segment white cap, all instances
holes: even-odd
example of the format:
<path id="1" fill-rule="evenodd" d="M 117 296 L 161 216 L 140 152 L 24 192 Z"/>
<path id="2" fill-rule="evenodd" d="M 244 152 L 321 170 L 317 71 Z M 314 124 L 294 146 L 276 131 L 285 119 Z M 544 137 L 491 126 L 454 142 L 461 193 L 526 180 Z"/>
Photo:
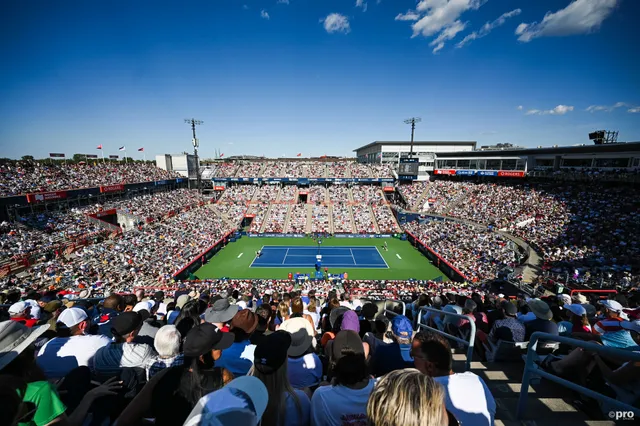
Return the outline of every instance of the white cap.
<path id="1" fill-rule="evenodd" d="M 504 298 L 505 297 L 503 293 L 501 293 L 497 295 L 499 298 Z"/>
<path id="2" fill-rule="evenodd" d="M 80 323 L 88 318 L 87 314 L 83 309 L 71 307 L 64 310 L 58 317 L 57 322 L 62 322 L 68 329 Z"/>
<path id="3" fill-rule="evenodd" d="M 19 314 L 23 312 L 28 309 L 30 305 L 24 301 L 20 301 L 15 303 L 10 306 L 8 310 L 9 314 Z"/>
<path id="4" fill-rule="evenodd" d="M 143 302 L 139 302 L 133 307 L 133 312 L 138 312 L 142 310 L 147 310 L 150 314 L 153 304 L 149 302 L 151 301 L 141 301 Z"/>
<path id="5" fill-rule="evenodd" d="M 237 304 L 240 308 L 241 309 L 247 309 L 247 305 L 246 302 L 241 300 L 242 301 L 237 302 Z"/>
<path id="6" fill-rule="evenodd" d="M 618 302 L 614 300 L 605 300 L 601 302 L 603 306 L 609 310 L 614 312 L 618 312 L 618 313 L 623 311 L 623 306 Z"/>

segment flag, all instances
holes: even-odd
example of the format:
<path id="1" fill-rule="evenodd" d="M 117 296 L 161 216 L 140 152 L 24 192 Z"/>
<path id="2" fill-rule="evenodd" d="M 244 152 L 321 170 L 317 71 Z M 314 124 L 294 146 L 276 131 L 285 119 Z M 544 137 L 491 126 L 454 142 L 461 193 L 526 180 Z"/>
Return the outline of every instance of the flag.
<path id="1" fill-rule="evenodd" d="M 97 149 L 101 150 L 103 147 L 103 145 L 101 144 L 97 146 Z"/>
<path id="2" fill-rule="evenodd" d="M 124 151 L 125 150 L 125 146 L 123 146 L 119 148 L 120 151 Z"/>
<path id="3" fill-rule="evenodd" d="M 221 159 L 224 155 L 224 153 L 221 153 L 220 156 Z"/>
<path id="4" fill-rule="evenodd" d="M 139 152 L 143 152 L 144 150 L 143 146 L 142 148 L 139 148 L 138 150 Z"/>
<path id="5" fill-rule="evenodd" d="M 298 153 L 297 156 L 297 157 L 301 157 L 302 155 L 302 153 Z"/>

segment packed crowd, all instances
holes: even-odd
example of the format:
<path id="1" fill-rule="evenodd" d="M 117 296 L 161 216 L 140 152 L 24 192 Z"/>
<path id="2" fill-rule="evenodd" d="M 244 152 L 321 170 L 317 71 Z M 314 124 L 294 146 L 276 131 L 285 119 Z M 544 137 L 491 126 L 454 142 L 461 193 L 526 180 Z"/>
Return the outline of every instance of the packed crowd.
<path id="1" fill-rule="evenodd" d="M 253 197 L 253 201 L 262 204 L 268 204 L 274 202 L 277 198 L 280 191 L 280 187 L 276 185 L 263 185 L 258 188 L 255 192 L 255 196 Z"/>
<path id="2" fill-rule="evenodd" d="M 325 187 L 316 185 L 311 185 L 308 190 L 308 198 L 309 202 L 314 203 L 325 203 L 327 200 L 327 195 Z"/>
<path id="3" fill-rule="evenodd" d="M 252 200 L 256 191 L 257 187 L 254 185 L 236 185 L 234 186 L 228 186 L 223 193 L 219 201 L 221 203 L 227 203 L 245 204 Z"/>
<path id="4" fill-rule="evenodd" d="M 637 291 L 607 299 L 564 295 L 532 300 L 521 295 L 512 301 L 487 289 L 457 284 L 407 281 L 393 282 L 346 281 L 340 291 L 327 282 L 305 282 L 295 291 L 290 281 L 257 280 L 221 280 L 213 282 L 178 286 L 166 291 L 130 290 L 121 294 L 112 293 L 99 303 L 72 297 L 68 288 L 58 286 L 47 291 L 7 289 L 0 297 L 10 307 L 0 312 L 0 386 L 6 424 L 99 424 L 138 425 L 147 419 L 158 425 L 323 425 L 360 424 L 397 426 L 494 425 L 498 407 L 487 382 L 471 371 L 459 371 L 452 358 L 452 346 L 445 336 L 417 327 L 418 313 L 422 311 L 421 323 L 458 337 L 469 333 L 471 322 L 476 326 L 474 357 L 493 360 L 500 342 L 527 342 L 534 332 L 544 332 L 630 351 L 640 350 L 640 298 Z M 605 359 L 587 350 L 560 347 L 539 366 L 550 373 L 633 405 L 639 400 L 640 378 L 639 364 L 621 359 Z M 366 296 L 389 291 L 404 293 L 405 313 L 397 302 L 386 311 Z M 572 403 L 596 420 L 606 415 L 606 409 L 585 396 Z M 435 308 L 438 312 L 421 310 L 425 307 Z"/>
<path id="5" fill-rule="evenodd" d="M 279 202 L 293 202 L 297 201 L 298 194 L 298 190 L 297 186 L 291 185 L 286 185 L 288 186 L 283 186 L 280 192 Z"/>
<path id="6" fill-rule="evenodd" d="M 284 232 L 285 223 L 289 210 L 291 206 L 284 204 L 274 205 L 271 208 L 270 213 L 264 228 L 264 232 L 269 233 L 280 233 Z"/>
<path id="7" fill-rule="evenodd" d="M 363 164 L 345 161 L 329 162 L 299 161 L 265 161 L 263 162 L 225 162 L 216 164 L 213 174 L 218 177 L 241 177 L 254 178 L 258 177 L 271 178 L 389 178 L 394 176 L 390 165 L 381 165 Z"/>
<path id="8" fill-rule="evenodd" d="M 350 206 L 345 204 L 335 204 L 331 207 L 332 215 L 333 233 L 352 233 L 354 232 Z"/>
<path id="9" fill-rule="evenodd" d="M 369 234 L 373 234 L 377 233 L 377 229 L 373 217 L 373 213 L 369 205 L 364 205 L 361 204 L 352 206 L 353 216 L 357 234 L 358 233 Z"/>
<path id="10" fill-rule="evenodd" d="M 347 203 L 351 202 L 351 192 L 348 187 L 341 185 L 332 185 L 328 187 L 329 198 L 330 202 L 334 204 L 339 203 Z"/>
<path id="11" fill-rule="evenodd" d="M 295 204 L 291 206 L 291 210 L 287 233 L 305 233 L 307 228 L 308 209 L 306 204 Z"/>
<path id="12" fill-rule="evenodd" d="M 413 234 L 423 243 L 459 270 L 468 279 L 474 281 L 482 281 L 495 278 L 498 271 L 507 267 L 516 267 L 520 262 L 520 254 L 513 248 L 518 247 L 498 233 L 475 226 L 453 221 L 433 221 L 421 223 L 417 221 L 411 222 L 405 225 L 405 230 Z"/>
<path id="13" fill-rule="evenodd" d="M 320 232 L 329 232 L 330 228 L 330 216 L 329 207 L 322 205 L 312 205 L 312 221 L 311 230 L 313 233 Z"/>
<path id="14" fill-rule="evenodd" d="M 154 181 L 181 177 L 177 173 L 164 170 L 148 163 L 127 163 L 123 164 L 105 163 L 99 161 L 83 164 L 48 164 L 44 162 L 26 161 L 17 161 L 0 164 L 0 196 L 8 196 L 39 192 L 54 191 L 96 187 L 115 184 L 125 184 Z"/>
<path id="15" fill-rule="evenodd" d="M 371 185 L 363 185 L 359 186 L 352 186 L 351 189 L 353 201 L 357 203 L 369 204 L 373 205 L 380 204 L 384 202 L 384 197 L 379 187 Z"/>
<path id="16" fill-rule="evenodd" d="M 385 205 L 380 205 L 378 206 L 374 206 L 372 207 L 379 230 L 381 233 L 390 234 L 402 231 L 398 224 L 389 206 Z"/>

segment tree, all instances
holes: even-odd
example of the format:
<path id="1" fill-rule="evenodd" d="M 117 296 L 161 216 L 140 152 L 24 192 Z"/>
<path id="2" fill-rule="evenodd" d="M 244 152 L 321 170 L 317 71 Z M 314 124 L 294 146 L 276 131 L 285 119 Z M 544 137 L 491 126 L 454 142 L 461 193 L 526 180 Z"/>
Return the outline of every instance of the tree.
<path id="1" fill-rule="evenodd" d="M 77 163 L 81 161 L 86 161 L 86 157 L 85 154 L 79 154 L 77 153 L 73 155 L 72 160 L 73 162 Z"/>
<path id="2" fill-rule="evenodd" d="M 33 161 L 34 159 L 34 157 L 30 155 L 25 155 L 21 157 L 21 160 L 24 161 Z"/>

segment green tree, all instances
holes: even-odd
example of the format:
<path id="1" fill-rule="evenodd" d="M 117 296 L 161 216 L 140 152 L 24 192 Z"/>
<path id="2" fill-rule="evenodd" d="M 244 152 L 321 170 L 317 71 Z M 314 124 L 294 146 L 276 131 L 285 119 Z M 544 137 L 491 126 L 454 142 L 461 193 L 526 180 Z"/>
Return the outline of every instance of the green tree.
<path id="1" fill-rule="evenodd" d="M 25 155 L 21 157 L 21 160 L 26 161 L 33 161 L 34 159 L 34 157 L 30 155 Z"/>

